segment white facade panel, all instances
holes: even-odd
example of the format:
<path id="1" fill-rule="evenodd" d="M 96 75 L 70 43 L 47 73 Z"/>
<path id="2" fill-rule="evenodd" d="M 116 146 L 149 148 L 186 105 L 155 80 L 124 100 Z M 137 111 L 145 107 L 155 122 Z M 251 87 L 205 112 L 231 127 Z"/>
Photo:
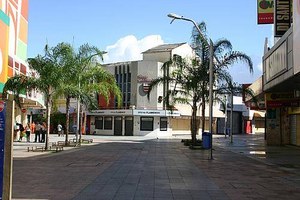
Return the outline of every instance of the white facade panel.
<path id="1" fill-rule="evenodd" d="M 293 55 L 294 61 L 294 74 L 299 73 L 300 71 L 300 58 L 299 54 L 300 50 L 300 1 L 298 0 L 293 0 L 293 51 L 294 57 Z"/>

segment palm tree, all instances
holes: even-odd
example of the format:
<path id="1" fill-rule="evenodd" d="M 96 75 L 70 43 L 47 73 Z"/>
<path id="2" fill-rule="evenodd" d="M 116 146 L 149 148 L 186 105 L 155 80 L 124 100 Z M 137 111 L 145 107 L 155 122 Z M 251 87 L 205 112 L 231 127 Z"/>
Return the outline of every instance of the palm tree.
<path id="1" fill-rule="evenodd" d="M 95 91 L 105 97 L 108 102 L 111 93 L 112 94 L 117 97 L 120 102 L 121 94 L 119 89 L 115 81 L 114 76 L 109 73 L 102 68 L 99 62 L 103 60 L 103 51 L 99 50 L 97 47 L 86 44 L 80 46 L 78 52 L 75 51 L 73 47 L 69 44 L 65 44 L 68 48 L 68 54 L 65 54 L 65 64 L 62 71 L 63 75 L 63 80 L 60 85 L 57 91 L 57 96 L 63 95 L 66 100 L 66 130 L 65 145 L 68 145 L 69 121 L 70 109 L 70 102 L 71 98 L 76 98 L 89 109 L 93 109 L 98 108 L 97 102 L 95 96 Z"/>
<path id="2" fill-rule="evenodd" d="M 49 146 L 50 121 L 50 117 L 53 97 L 57 88 L 58 88 L 62 79 L 62 70 L 61 66 L 64 65 L 65 60 L 64 57 L 67 52 L 67 50 L 64 45 L 57 45 L 56 47 L 50 48 L 46 44 L 44 51 L 44 55 L 39 55 L 34 58 L 28 58 L 29 67 L 32 71 L 32 76 L 18 75 L 13 77 L 8 80 L 5 85 L 3 93 L 6 93 L 11 90 L 15 97 L 18 103 L 19 96 L 22 92 L 24 93 L 33 89 L 40 91 L 44 95 L 45 101 L 46 111 L 47 131 L 45 145 L 45 150 L 47 150 Z M 22 83 L 17 85 L 17 82 Z"/>
<path id="3" fill-rule="evenodd" d="M 219 84 L 226 80 L 232 78 L 228 72 L 228 68 L 233 65 L 239 61 L 244 62 L 249 68 L 250 73 L 254 72 L 253 71 L 253 64 L 250 57 L 245 54 L 241 52 L 232 50 L 232 45 L 230 41 L 226 39 L 221 39 L 213 43 L 213 50 L 214 56 L 213 70 L 214 72 L 213 76 L 213 80 L 214 88 L 217 88 Z M 203 34 L 200 34 L 194 26 L 192 33 L 192 37 L 193 47 L 196 53 L 200 60 L 201 68 L 202 69 L 198 71 L 203 75 L 201 75 L 202 79 L 200 81 L 201 92 L 202 120 L 202 133 L 205 129 L 205 105 L 208 101 L 209 85 L 209 70 L 210 58 L 209 41 L 207 37 L 206 30 L 206 24 L 203 22 L 198 25 Z"/>
<path id="4" fill-rule="evenodd" d="M 202 77 L 201 78 L 202 73 L 199 73 L 199 70 L 202 70 L 200 66 L 198 61 L 194 59 L 190 60 L 186 60 L 181 57 L 175 54 L 172 59 L 164 63 L 162 67 L 162 71 L 169 71 L 170 73 L 163 76 L 155 79 L 150 83 L 149 88 L 148 99 L 150 94 L 154 87 L 157 87 L 158 85 L 168 83 L 168 85 L 173 86 L 168 88 L 166 97 L 163 99 L 167 109 L 173 109 L 175 104 L 178 103 L 190 105 L 192 109 L 191 124 L 191 132 L 192 142 L 194 146 L 196 143 L 196 136 L 198 132 L 197 114 L 198 104 L 200 100 L 201 96 L 201 88 L 199 84 Z"/>

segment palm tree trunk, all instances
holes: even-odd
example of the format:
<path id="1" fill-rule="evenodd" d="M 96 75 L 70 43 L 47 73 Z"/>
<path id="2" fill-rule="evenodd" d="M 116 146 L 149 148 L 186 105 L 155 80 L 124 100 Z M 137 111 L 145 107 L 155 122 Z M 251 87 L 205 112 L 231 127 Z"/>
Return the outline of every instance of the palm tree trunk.
<path id="1" fill-rule="evenodd" d="M 67 147 L 68 143 L 68 139 L 69 129 L 69 125 L 70 121 L 69 123 L 70 108 L 70 98 L 69 95 L 66 99 L 66 125 L 65 130 L 66 128 L 65 133 L 65 137 L 66 135 L 65 140 L 65 144 Z"/>
<path id="2" fill-rule="evenodd" d="M 87 117 L 86 112 L 83 112 L 82 128 L 82 133 L 85 134 L 86 134 L 86 129 Z"/>
<path id="3" fill-rule="evenodd" d="M 196 145 L 196 137 L 197 129 L 196 131 L 197 125 L 197 120 L 196 116 L 197 112 L 197 107 L 196 103 L 193 103 L 192 112 L 192 119 L 191 117 L 192 124 L 191 122 L 192 128 L 191 126 L 192 132 L 192 144 L 195 145 Z"/>
<path id="4" fill-rule="evenodd" d="M 201 109 L 202 113 L 202 117 L 201 115 L 202 119 L 202 134 L 205 130 L 205 106 L 206 108 L 205 104 L 206 106 L 205 102 L 205 98 L 203 94 L 202 99 L 202 109 L 201 107 L 202 111 Z"/>
<path id="5" fill-rule="evenodd" d="M 83 113 L 82 109 L 82 105 L 80 103 L 80 110 L 79 114 L 80 112 L 79 121 L 79 138 L 78 142 L 79 140 L 78 144 L 81 145 L 82 135 L 82 130 L 81 132 L 82 126 L 82 117 Z"/>
<path id="6" fill-rule="evenodd" d="M 49 95 L 46 100 L 46 110 L 47 128 L 46 136 L 45 145 L 45 150 L 48 150 L 49 148 L 49 142 L 50 126 L 50 119 L 51 111 L 51 107 L 52 101 L 51 103 L 51 98 Z"/>

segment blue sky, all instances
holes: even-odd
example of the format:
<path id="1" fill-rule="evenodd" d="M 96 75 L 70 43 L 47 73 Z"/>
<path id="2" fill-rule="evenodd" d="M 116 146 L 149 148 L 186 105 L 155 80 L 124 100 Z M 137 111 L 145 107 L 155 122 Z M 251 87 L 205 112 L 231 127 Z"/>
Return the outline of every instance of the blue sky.
<path id="1" fill-rule="evenodd" d="M 263 51 L 265 37 L 272 38 L 272 25 L 257 25 L 257 15 L 256 0 L 247 0 L 239 1 L 235 0 L 217 1 L 191 0 L 113 0 L 106 1 L 96 0 L 29 0 L 29 27 L 28 50 L 28 57 L 33 57 L 43 53 L 43 48 L 47 42 L 50 46 L 54 46 L 60 42 L 66 42 L 73 43 L 75 47 L 88 43 L 94 45 L 103 50 L 108 51 L 109 62 L 122 61 L 121 59 L 133 60 L 137 58 L 136 54 L 153 46 L 163 43 L 173 43 L 190 42 L 191 31 L 194 24 L 184 21 L 174 21 L 171 25 L 167 13 L 175 13 L 193 19 L 197 22 L 204 21 L 207 25 L 207 30 L 209 35 L 213 41 L 221 38 L 225 38 L 231 41 L 234 50 L 242 51 L 251 57 L 254 63 L 254 74 L 250 75 L 246 67 L 241 63 L 233 67 L 231 71 L 236 82 L 243 83 L 254 82 L 262 73 L 259 68 Z"/>

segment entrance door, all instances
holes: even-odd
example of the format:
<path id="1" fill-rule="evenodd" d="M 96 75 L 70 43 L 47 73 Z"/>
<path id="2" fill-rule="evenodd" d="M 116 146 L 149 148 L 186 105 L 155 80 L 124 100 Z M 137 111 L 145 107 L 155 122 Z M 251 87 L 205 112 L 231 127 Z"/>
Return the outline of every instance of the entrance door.
<path id="1" fill-rule="evenodd" d="M 290 142 L 292 145 L 296 145 L 297 144 L 296 140 L 297 142 L 297 116 L 295 115 L 290 115 L 290 132 L 291 130 L 290 137 Z"/>
<path id="2" fill-rule="evenodd" d="M 128 136 L 133 136 L 133 117 L 125 117 L 125 135 Z"/>
<path id="3" fill-rule="evenodd" d="M 119 136 L 123 135 L 122 134 L 122 117 L 114 117 L 114 135 Z"/>

